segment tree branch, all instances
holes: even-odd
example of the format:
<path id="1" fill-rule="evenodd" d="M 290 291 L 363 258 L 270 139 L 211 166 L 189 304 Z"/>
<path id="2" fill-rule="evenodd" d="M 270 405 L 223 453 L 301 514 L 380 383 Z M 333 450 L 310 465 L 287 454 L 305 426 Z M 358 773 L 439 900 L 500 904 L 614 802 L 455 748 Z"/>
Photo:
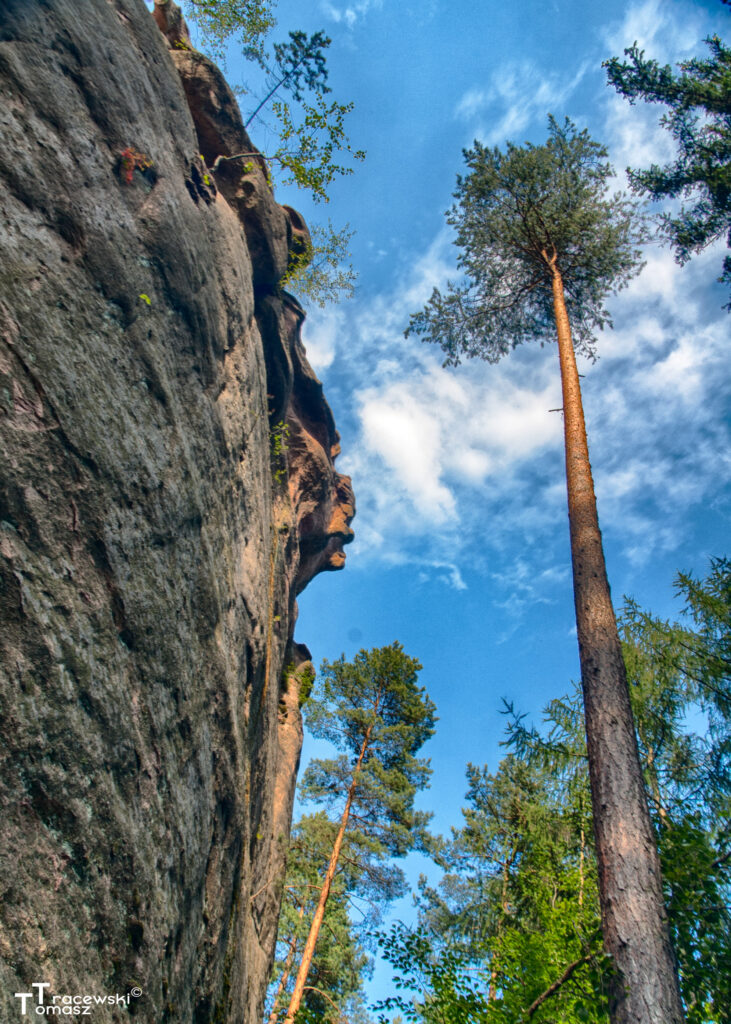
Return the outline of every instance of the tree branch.
<path id="1" fill-rule="evenodd" d="M 526 1018 L 531 1018 L 541 1005 L 557 991 L 565 982 L 569 980 L 577 968 L 593 959 L 594 954 L 589 954 L 570 964 L 558 979 L 547 988 L 530 1006 L 525 1013 Z"/>
<path id="2" fill-rule="evenodd" d="M 327 993 L 320 989 L 313 986 L 305 986 L 303 991 L 312 991 L 318 994 L 327 1000 L 334 1008 L 339 1016 L 341 1013 L 340 1009 L 331 997 Z"/>

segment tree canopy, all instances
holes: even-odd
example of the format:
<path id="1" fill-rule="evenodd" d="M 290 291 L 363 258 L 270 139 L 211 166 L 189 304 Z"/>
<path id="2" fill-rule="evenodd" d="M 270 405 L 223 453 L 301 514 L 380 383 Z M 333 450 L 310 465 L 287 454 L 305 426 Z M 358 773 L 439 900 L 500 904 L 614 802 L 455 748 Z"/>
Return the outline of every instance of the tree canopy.
<path id="1" fill-rule="evenodd" d="M 345 800 L 356 760 L 365 747 L 352 802 L 351 823 L 381 849 L 381 856 L 399 856 L 426 843 L 426 825 L 431 815 L 413 808 L 416 792 L 427 785 L 431 772 L 428 761 L 415 755 L 434 731 L 435 706 L 418 683 L 419 662 L 405 654 L 400 643 L 369 651 L 361 650 L 350 663 L 343 656 L 334 662 L 324 662 L 312 693 L 303 709 L 306 725 L 313 736 L 329 740 L 342 754 L 333 758 L 314 758 L 307 766 L 300 785 L 302 799 L 333 808 Z"/>
<path id="2" fill-rule="evenodd" d="M 462 824 L 442 844 L 436 861 L 444 872 L 437 885 L 420 884 L 418 926 L 414 931 L 398 925 L 382 938 L 382 950 L 394 969 L 397 994 L 377 1006 L 382 1022 L 395 1010 L 408 1020 L 428 1024 L 502 1024 L 519 1021 L 606 1024 L 611 963 L 602 955 L 596 854 L 588 816 L 589 792 L 581 697 L 578 687 L 567 696 L 549 702 L 539 730 L 508 706 L 505 744 L 510 751 L 495 773 L 470 764 Z M 665 897 L 688 1024 L 718 1024 L 731 1018 L 731 563 L 717 558 L 704 580 L 680 573 L 675 586 L 686 607 L 679 621 L 661 620 L 627 601 L 620 621 L 643 773 L 662 863 Z"/>
<path id="3" fill-rule="evenodd" d="M 446 219 L 456 229 L 457 261 L 465 280 L 449 286 L 445 296 L 436 287 L 425 309 L 411 318 L 407 332 L 443 346 L 447 364 L 458 365 L 462 356 L 479 357 L 494 363 L 518 345 L 535 339 L 546 341 L 556 338 L 550 261 L 554 259 L 564 281 L 569 320 L 576 349 L 593 356 L 595 331 L 612 324 L 604 303 L 608 295 L 625 286 L 641 265 L 639 246 L 647 232 L 636 201 L 609 192 L 610 169 L 606 149 L 567 119 L 562 126 L 551 116 L 547 143 L 539 146 L 528 143 L 521 147 L 508 143 L 504 152 L 477 142 L 463 154 L 470 173 L 457 179 L 456 200 Z"/>
<path id="4" fill-rule="evenodd" d="M 605 62 L 609 82 L 633 104 L 639 99 L 668 107 L 660 122 L 670 133 L 677 144 L 678 154 L 674 162 L 661 166 L 655 163 L 646 169 L 627 169 L 632 190 L 655 200 L 682 198 L 693 200 L 676 211 L 663 213 L 660 218 L 662 232 L 673 248 L 680 265 L 724 235 L 731 249 L 731 51 L 716 35 L 706 40 L 711 55 L 706 60 L 694 59 L 679 64 L 679 75 L 669 66 L 647 58 L 636 43 L 624 51 L 626 62 L 615 58 Z M 731 255 L 725 255 L 720 281 L 731 285 Z"/>
<path id="5" fill-rule="evenodd" d="M 434 731 L 435 707 L 417 681 L 421 667 L 397 642 L 387 647 L 359 652 L 351 663 L 344 656 L 332 663 L 324 662 L 315 687 L 304 704 L 305 719 L 313 735 L 330 741 L 342 753 L 338 757 L 312 759 L 300 784 L 301 797 L 339 813 L 340 823 L 333 828 L 332 846 L 290 997 L 285 1023 L 292 1024 L 298 1015 L 333 890 L 349 847 L 360 863 L 355 873 L 358 883 L 384 899 L 397 890 L 399 876 L 387 870 L 388 857 L 401 857 L 414 849 L 424 849 L 427 842 L 426 825 L 431 815 L 414 809 L 415 793 L 428 784 L 430 773 L 428 761 L 415 755 Z"/>
<path id="6" fill-rule="evenodd" d="M 264 40 L 276 23 L 274 12 L 277 0 L 181 0 L 185 15 L 199 26 L 204 46 L 219 60 L 225 59 L 226 44 L 231 40 L 235 40 L 247 56 L 260 62 L 265 60 Z"/>

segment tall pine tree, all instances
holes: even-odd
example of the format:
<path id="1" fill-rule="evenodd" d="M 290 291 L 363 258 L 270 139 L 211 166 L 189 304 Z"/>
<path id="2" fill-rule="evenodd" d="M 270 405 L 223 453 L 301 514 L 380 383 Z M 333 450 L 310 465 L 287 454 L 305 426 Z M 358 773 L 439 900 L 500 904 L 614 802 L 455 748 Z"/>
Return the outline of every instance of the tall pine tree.
<path id="1" fill-rule="evenodd" d="M 640 214 L 630 199 L 607 193 L 611 172 L 604 149 L 567 120 L 562 127 L 551 117 L 548 141 L 542 146 L 508 144 L 505 153 L 476 144 L 464 155 L 470 172 L 457 180 L 456 202 L 447 219 L 457 229 L 458 262 L 466 280 L 443 296 L 436 288 L 425 309 L 413 317 L 408 330 L 444 348 L 447 364 L 458 364 L 462 355 L 494 362 L 524 341 L 557 339 L 563 396 L 565 454 L 574 592 L 605 947 L 616 968 L 611 1005 L 612 1024 L 680 1024 L 683 1014 L 663 900 L 659 862 L 643 785 L 624 664 L 608 582 L 591 470 L 575 349 L 594 354 L 594 331 L 611 323 L 603 301 L 628 282 L 641 265 L 637 246 L 644 236 Z"/>

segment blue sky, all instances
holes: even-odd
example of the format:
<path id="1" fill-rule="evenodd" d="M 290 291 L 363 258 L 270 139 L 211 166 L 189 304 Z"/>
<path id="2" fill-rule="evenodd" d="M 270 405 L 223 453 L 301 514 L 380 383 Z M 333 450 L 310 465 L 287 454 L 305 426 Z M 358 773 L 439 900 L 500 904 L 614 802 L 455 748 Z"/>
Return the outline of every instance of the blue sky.
<path id="1" fill-rule="evenodd" d="M 300 209 L 311 222 L 328 219 L 354 228 L 353 262 L 360 279 L 353 301 L 309 315 L 303 336 L 312 364 L 323 381 L 342 436 L 341 471 L 352 474 L 358 509 L 345 572 L 316 579 L 301 599 L 296 637 L 312 649 L 314 662 L 397 640 L 424 665 L 422 680 L 439 709 L 438 733 L 428 746 L 435 776 L 426 800 L 441 831 L 458 822 L 467 760 L 498 766 L 502 696 L 535 717 L 551 697 L 564 693 L 579 670 L 572 601 L 562 446 L 561 402 L 556 347 L 525 346 L 496 367 L 477 362 L 443 370 L 438 350 L 402 336 L 410 315 L 454 272 L 455 254 L 444 220 L 465 148 L 476 138 L 491 145 L 545 139 L 547 115 L 569 116 L 607 146 L 622 186 L 624 168 L 669 158 L 673 148 L 657 124 L 658 108 L 630 105 L 608 88 L 600 63 L 637 40 L 651 56 L 671 63 L 706 52 L 701 39 L 715 31 L 728 38 L 729 9 L 716 0 L 641 0 L 596 4 L 578 0 L 517 0 L 512 5 L 461 0 L 314 0 L 309 5 L 279 0 L 279 35 L 291 28 L 321 29 L 333 38 L 328 64 L 335 98 L 356 104 L 348 123 L 353 146 L 367 150 L 367 161 L 334 187 L 330 204 L 315 206 L 301 194 L 281 188 L 277 198 Z M 710 250 L 680 270 L 666 248 L 648 247 L 646 268 L 628 289 L 609 303 L 616 327 L 599 338 L 599 362 L 583 365 L 585 408 L 610 580 L 617 606 L 627 593 L 662 616 L 677 613 L 671 580 L 678 569 L 705 573 L 709 556 L 725 554 L 731 510 L 729 424 L 729 315 L 722 310 L 726 292 L 717 283 L 723 249 Z M 266 132 L 251 126 L 252 140 L 266 149 Z M 246 76 L 231 57 L 230 79 Z"/>
<path id="2" fill-rule="evenodd" d="M 330 61 L 334 95 L 356 102 L 349 123 L 352 142 L 368 151 L 367 161 L 336 187 L 330 205 L 316 207 L 291 191 L 280 193 L 312 221 L 326 216 L 356 229 L 352 252 L 360 281 L 353 301 L 309 314 L 303 334 L 310 359 L 324 382 L 343 439 L 339 468 L 353 475 L 358 511 L 345 572 L 316 579 L 302 597 L 297 636 L 311 647 L 315 661 L 398 640 L 425 665 L 422 677 L 440 711 L 438 734 L 428 747 L 435 773 L 430 799 L 441 829 L 455 821 L 463 797 L 465 761 L 498 763 L 503 695 L 533 715 L 579 675 L 571 587 L 562 444 L 561 402 L 556 347 L 526 346 L 496 366 L 475 361 L 444 370 L 438 349 L 402 336 L 409 317 L 454 271 L 455 251 L 443 219 L 462 163 L 461 149 L 477 137 L 491 144 L 545 139 L 547 113 L 570 116 L 608 146 L 622 186 L 624 167 L 667 157 L 673 150 L 657 125 L 658 107 L 631 106 L 606 85 L 601 62 L 637 40 L 654 57 L 673 62 L 704 51 L 702 38 L 724 28 L 729 15 L 719 2 L 613 3 L 603 8 L 583 2 L 496 4 L 361 2 L 312 4 L 304 22 L 294 3 L 279 2 L 280 26 L 323 27 L 333 39 Z M 718 276 L 723 249 L 707 252 L 681 270 L 666 248 L 649 246 L 643 274 L 610 303 L 616 327 L 599 338 L 599 362 L 582 366 L 587 422 L 614 603 L 628 593 L 661 614 L 673 614 L 672 579 L 677 568 L 704 573 L 709 555 L 724 554 L 730 514 L 728 317 Z"/>

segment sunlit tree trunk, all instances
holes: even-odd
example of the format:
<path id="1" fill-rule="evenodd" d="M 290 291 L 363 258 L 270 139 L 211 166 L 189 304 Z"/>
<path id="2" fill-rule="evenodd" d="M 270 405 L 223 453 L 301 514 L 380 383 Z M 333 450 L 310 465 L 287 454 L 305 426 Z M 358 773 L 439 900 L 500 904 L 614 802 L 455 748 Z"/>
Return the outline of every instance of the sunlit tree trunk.
<path id="1" fill-rule="evenodd" d="M 509 906 L 508 899 L 508 887 L 510 876 L 510 869 L 515 860 L 516 852 L 511 850 L 510 856 L 503 862 L 501 901 L 500 902 L 501 910 L 496 929 L 491 962 L 491 971 L 488 992 L 488 1004 L 496 1001 L 497 996 L 499 973 L 498 952 L 500 948 L 504 922 L 507 916 Z"/>
<path id="2" fill-rule="evenodd" d="M 601 908 L 605 950 L 612 956 L 615 970 L 611 993 L 610 1016 L 613 1024 L 680 1024 L 684 1018 L 663 898 L 659 859 L 644 788 L 623 657 L 609 589 L 590 464 L 579 380 L 561 276 L 554 257 L 550 262 L 563 394 L 566 470 L 576 622 L 580 657 Z"/>
<path id="3" fill-rule="evenodd" d="M 268 1024 L 276 1024 L 278 1018 L 280 1002 L 290 975 L 296 953 L 298 941 L 296 933 L 290 941 L 289 947 L 284 965 L 282 974 L 275 994 L 270 1015 L 268 1019 Z M 298 920 L 304 916 L 305 904 L 304 901 L 300 906 L 298 913 Z"/>
<path id="4" fill-rule="evenodd" d="M 372 728 L 370 725 L 365 734 L 350 784 L 340 826 L 334 842 L 333 849 L 314 916 L 303 952 L 284 1024 L 293 1024 L 294 1018 L 299 1008 L 306 985 L 306 981 L 325 912 L 333 879 L 334 879 L 353 800 L 357 786 L 359 773 L 369 745 Z"/>

